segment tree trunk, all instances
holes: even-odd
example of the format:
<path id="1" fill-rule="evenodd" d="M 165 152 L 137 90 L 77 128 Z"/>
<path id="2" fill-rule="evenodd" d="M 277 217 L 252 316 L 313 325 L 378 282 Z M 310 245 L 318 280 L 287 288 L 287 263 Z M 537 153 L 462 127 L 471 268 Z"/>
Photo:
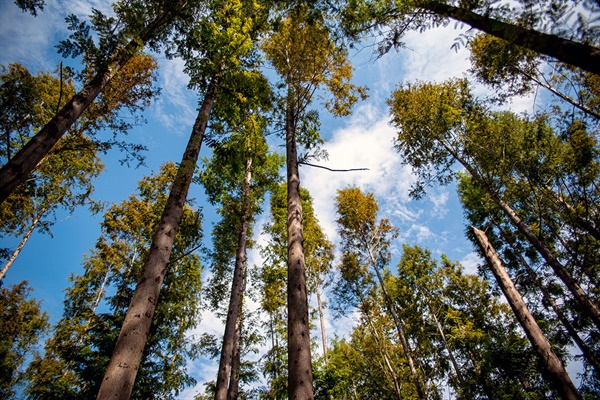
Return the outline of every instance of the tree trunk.
<path id="1" fill-rule="evenodd" d="M 562 399 L 577 400 L 583 399 L 572 382 L 561 361 L 554 352 L 550 344 L 534 319 L 491 245 L 488 240 L 484 232 L 474 227 L 471 227 L 476 238 L 487 259 L 498 284 L 503 292 L 517 319 L 525 331 L 528 338 L 539 357 L 541 363 L 550 378 L 550 382 L 555 388 Z"/>
<path id="2" fill-rule="evenodd" d="M 600 376 L 600 362 L 593 352 L 580 337 L 578 333 L 561 310 L 552 297 L 545 286 L 535 272 L 520 253 L 517 250 L 514 245 L 504 233 L 494 220 L 494 224 L 502 236 L 503 240 L 507 242 L 513 251 L 513 254 L 518 258 L 520 263 L 526 270 L 528 275 L 540 290 L 544 298 L 555 312 L 560 322 L 565 328 L 569 335 L 581 350 L 585 359 L 593 366 L 596 374 Z"/>
<path id="3" fill-rule="evenodd" d="M 225 400 L 227 397 L 227 392 L 235 346 L 236 327 L 239 322 L 239 315 L 241 315 L 241 304 L 243 295 L 246 257 L 246 239 L 250 209 L 250 201 L 249 197 L 252 173 L 252 158 L 248 158 L 246 162 L 244 184 L 243 183 L 241 225 L 238 234 L 238 241 L 229 306 L 223 339 L 217 380 L 215 394 L 215 400 Z"/>
<path id="4" fill-rule="evenodd" d="M 316 288 L 317 303 L 319 315 L 321 334 L 322 337 L 323 355 L 326 367 L 328 365 L 327 354 L 328 351 L 327 346 L 327 341 L 325 328 L 323 308 L 322 305 L 321 294 L 317 283 Z"/>
<path id="5" fill-rule="evenodd" d="M 582 308 L 585 314 L 589 316 L 600 331 L 600 310 L 596 304 L 591 300 L 562 264 L 554 257 L 550 251 L 539 239 L 529 227 L 523 222 L 512 208 L 505 202 L 500 197 L 497 193 L 470 164 L 457 154 L 455 150 L 446 142 L 442 140 L 442 143 L 446 149 L 460 164 L 464 166 L 473 178 L 484 188 L 513 224 L 526 238 L 552 268 L 554 272 L 562 281 L 573 295 Z"/>
<path id="6" fill-rule="evenodd" d="M 300 181 L 298 169 L 294 112 L 291 98 L 292 94 L 289 89 L 285 121 L 286 139 L 287 173 L 288 192 L 287 196 L 288 212 L 287 216 L 288 234 L 288 277 L 287 290 L 288 312 L 288 400 L 308 400 L 314 398 L 310 342 L 310 334 L 306 277 L 306 269 L 303 246 L 302 207 L 300 193 Z"/>
<path id="7" fill-rule="evenodd" d="M 0 272 L 0 281 L 2 281 L 10 268 L 22 250 L 28 240 L 32 234 L 35 228 L 39 222 L 46 211 L 45 207 L 37 214 L 29 228 L 21 240 L 19 244 L 15 249 Z"/>
<path id="8" fill-rule="evenodd" d="M 78 93 L 34 136 L 0 169 L 0 204 L 22 183 L 26 180 L 41 161 L 51 150 L 58 141 L 103 90 L 109 82 L 119 71 L 144 45 L 155 33 L 161 27 L 167 23 L 173 17 L 171 12 L 167 11 L 151 23 L 146 30 L 139 37 L 132 40 L 120 51 L 116 55 L 105 69 L 97 73 L 91 81 Z"/>
<path id="9" fill-rule="evenodd" d="M 240 311 L 238 315 L 238 319 L 236 325 L 236 329 L 234 341 L 233 358 L 232 358 L 230 379 L 227 394 L 227 400 L 238 400 L 241 362 L 241 343 L 242 329 L 244 314 L 243 306 L 246 287 L 246 275 L 244 275 L 242 292 L 240 304 Z"/>
<path id="10" fill-rule="evenodd" d="M 469 25 L 474 28 L 509 42 L 551 57 L 563 62 L 593 73 L 600 76 L 600 49 L 595 47 L 565 39 L 556 36 L 525 28 L 475 13 L 469 10 L 433 0 L 418 1 L 418 7 L 441 16 L 446 16 Z"/>
<path id="11" fill-rule="evenodd" d="M 189 140 L 159 223 L 154 234 L 147 258 L 141 272 L 141 278 L 136 287 L 119 336 L 100 388 L 97 399 L 124 400 L 129 399 L 146 341 L 171 253 L 174 239 L 186 200 L 209 118 L 217 93 L 220 75 L 216 75 L 211 81 L 196 120 Z"/>
<path id="12" fill-rule="evenodd" d="M 377 266 L 377 262 L 374 257 L 370 248 L 368 250 L 372 265 L 385 297 L 388 309 L 392 316 L 409 366 L 412 376 L 415 381 L 415 384 L 420 400 L 427 400 L 428 396 L 425 385 L 423 381 L 412 357 L 412 351 L 404 332 L 404 327 L 402 322 L 398 316 L 382 276 Z"/>

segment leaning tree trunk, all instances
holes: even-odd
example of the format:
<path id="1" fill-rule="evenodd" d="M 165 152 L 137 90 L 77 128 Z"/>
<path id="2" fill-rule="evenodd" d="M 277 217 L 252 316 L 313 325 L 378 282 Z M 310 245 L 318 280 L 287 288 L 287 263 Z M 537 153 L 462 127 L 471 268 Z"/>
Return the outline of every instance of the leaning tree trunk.
<path id="1" fill-rule="evenodd" d="M 585 314 L 588 315 L 600 331 L 600 310 L 596 304 L 589 298 L 585 292 L 566 269 L 554 256 L 551 252 L 540 240 L 535 234 L 520 218 L 516 213 L 483 178 L 473 167 L 461 157 L 457 153 L 446 141 L 440 141 L 446 149 L 459 163 L 465 167 L 470 174 L 487 192 L 498 206 L 514 225 L 518 229 L 545 260 L 555 273 L 567 287 L 581 307 Z"/>
<path id="2" fill-rule="evenodd" d="M 424 383 L 412 357 L 412 351 L 404 332 L 404 325 L 398 316 L 380 271 L 377 265 L 377 261 L 372 253 L 370 247 L 368 250 L 372 265 L 385 297 L 388 309 L 392 316 L 408 363 L 411 374 L 414 380 L 418 395 L 421 400 L 427 400 L 428 396 L 426 388 Z"/>
<path id="3" fill-rule="evenodd" d="M 474 234 L 489 263 L 497 282 L 504 294 L 517 319 L 525 331 L 528 338 L 539 357 L 541 364 L 550 378 L 551 383 L 557 391 L 562 399 L 569 400 L 581 400 L 582 397 L 572 382 L 561 361 L 554 352 L 549 342 L 536 322 L 503 266 L 499 258 L 487 238 L 484 232 L 474 227 L 471 227 Z"/>
<path id="4" fill-rule="evenodd" d="M 288 190 L 287 197 L 288 253 L 287 297 L 288 305 L 288 400 L 308 400 L 314 398 L 310 342 L 310 334 L 306 277 L 306 269 L 303 244 L 302 209 L 300 193 L 300 182 L 297 157 L 295 116 L 291 98 L 293 93 L 289 90 L 285 121 L 287 168 L 287 182 Z"/>
<path id="5" fill-rule="evenodd" d="M 0 281 L 2 281 L 10 268 L 16 259 L 31 236 L 42 217 L 46 211 L 45 207 L 38 213 L 32 222 L 28 230 L 23 237 L 18 245 L 13 252 L 10 257 L 2 268 L 0 272 Z"/>
<path id="6" fill-rule="evenodd" d="M 242 329 L 244 314 L 243 306 L 247 280 L 246 275 L 244 275 L 242 293 L 242 297 L 240 306 L 240 310 L 236 324 L 236 329 L 235 333 L 233 354 L 232 358 L 229 385 L 227 392 L 227 400 L 238 400 L 240 378 L 241 362 L 241 347 Z"/>
<path id="7" fill-rule="evenodd" d="M 328 360 L 327 356 L 328 356 L 327 340 L 325 326 L 324 316 L 323 309 L 323 305 L 319 288 L 318 281 L 315 285 L 315 289 L 317 300 L 317 304 L 319 316 L 320 325 L 322 342 L 323 350 L 323 355 L 326 367 L 328 364 Z"/>
<path id="8" fill-rule="evenodd" d="M 159 29 L 167 23 L 173 16 L 172 12 L 167 11 L 151 23 L 145 31 L 139 37 L 132 40 L 120 51 L 114 57 L 107 67 L 101 71 L 78 93 L 33 137 L 0 169 L 0 204 L 22 183 L 26 180 L 37 166 L 69 128 L 82 114 L 102 91 L 110 81 L 122 68 L 144 45 L 155 33 Z"/>
<path id="9" fill-rule="evenodd" d="M 212 80 L 206 93 L 189 140 L 159 223 L 154 234 L 147 258 L 141 272 L 141 278 L 136 287 L 112 355 L 96 399 L 124 400 L 129 399 L 150 328 L 171 253 L 173 244 L 194 172 L 209 118 L 217 93 L 219 81 L 218 73 Z"/>
<path id="10" fill-rule="evenodd" d="M 561 38 L 555 35 L 547 34 L 534 30 L 528 29 L 475 13 L 469 10 L 433 0 L 417 1 L 418 7 L 432 12 L 441 16 L 446 16 L 469 25 L 474 28 L 509 42 L 548 56 L 590 72 L 600 75 L 600 49 L 589 45 Z"/>
<path id="11" fill-rule="evenodd" d="M 236 328 L 241 310 L 241 304 L 243 295 L 246 257 L 246 246 L 248 223 L 250 211 L 250 189 L 252 173 L 252 158 L 248 158 L 246 162 L 244 183 L 242 193 L 242 198 L 241 225 L 238 234 L 238 245 L 236 253 L 235 264 L 228 312 L 225 327 L 220 358 L 215 394 L 215 400 L 225 400 L 227 396 L 228 384 L 230 380 L 232 361 L 235 345 Z"/>

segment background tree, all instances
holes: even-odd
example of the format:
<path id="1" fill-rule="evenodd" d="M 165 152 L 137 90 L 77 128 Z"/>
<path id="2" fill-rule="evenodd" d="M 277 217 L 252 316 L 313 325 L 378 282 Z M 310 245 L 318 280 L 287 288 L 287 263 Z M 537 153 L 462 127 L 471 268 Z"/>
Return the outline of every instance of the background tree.
<path id="1" fill-rule="evenodd" d="M 72 276 L 73 286 L 67 290 L 64 314 L 46 345 L 46 356 L 35 358 L 28 370 L 29 382 L 27 393 L 34 398 L 71 398 L 92 397 L 97 393 L 126 309 L 130 303 L 140 270 L 149 251 L 149 243 L 158 223 L 168 192 L 177 170 L 173 163 L 166 163 L 156 175 L 146 177 L 139 182 L 137 194 L 118 204 L 113 204 L 105 215 L 102 224 L 102 233 L 93 251 L 84 258 L 84 275 Z M 169 270 L 165 279 L 165 287 L 157 305 L 156 315 L 149 334 L 149 345 L 143 356 L 132 397 L 141 399 L 154 398 L 174 398 L 185 387 L 195 382 L 187 373 L 187 363 L 197 355 L 196 345 L 188 332 L 198 324 L 201 290 L 201 267 L 197 250 L 201 243 L 201 218 L 199 212 L 186 205 L 175 242 Z"/>
<path id="2" fill-rule="evenodd" d="M 49 329 L 48 315 L 40 310 L 40 303 L 32 299 L 28 298 L 31 290 L 25 281 L 7 288 L 0 287 L 0 324 L 2 328 L 0 334 L 0 395 L 6 399 L 16 399 L 19 389 L 24 382 L 24 374 L 23 367 L 27 357 L 34 357 L 38 354 L 37 349 L 40 338 Z"/>

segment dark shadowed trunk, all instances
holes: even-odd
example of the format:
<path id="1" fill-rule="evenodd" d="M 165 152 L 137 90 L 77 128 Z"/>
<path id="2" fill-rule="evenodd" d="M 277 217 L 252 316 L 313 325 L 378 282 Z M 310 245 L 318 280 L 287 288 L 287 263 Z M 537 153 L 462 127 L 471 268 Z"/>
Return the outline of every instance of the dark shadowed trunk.
<path id="1" fill-rule="evenodd" d="M 129 399 L 157 304 L 161 286 L 165 276 L 179 222 L 182 214 L 209 118 L 216 97 L 218 86 L 218 76 L 214 76 L 205 95 L 189 140 L 159 223 L 156 228 L 147 258 L 142 269 L 140 279 L 136 287 L 112 355 L 100 388 L 97 399 L 124 400 Z"/>
<path id="2" fill-rule="evenodd" d="M 419 7 L 441 16 L 446 16 L 469 25 L 474 28 L 509 42 L 548 56 L 590 72 L 600 75 L 600 49 L 589 45 L 561 38 L 555 35 L 547 34 L 508 23 L 482 15 L 477 14 L 469 10 L 453 6 L 439 1 L 426 0 L 417 2 Z"/>
<path id="3" fill-rule="evenodd" d="M 82 114 L 102 91 L 110 81 L 122 68 L 144 45 L 154 35 L 157 30 L 167 23 L 172 17 L 172 13 L 166 12 L 150 24 L 144 33 L 138 38 L 131 40 L 124 49 L 118 52 L 106 68 L 100 72 L 78 93 L 34 136 L 0 169 L 0 204 L 22 183 L 26 180 L 37 166 L 69 128 Z"/>
<path id="4" fill-rule="evenodd" d="M 310 400 L 314 399 L 310 341 L 310 334 L 306 277 L 306 269 L 303 244 L 302 209 L 300 193 L 300 182 L 297 159 L 296 136 L 296 128 L 294 120 L 294 108 L 292 104 L 292 94 L 290 89 L 288 93 L 288 103 L 286 111 L 285 129 L 286 133 L 287 177 L 288 189 L 287 198 L 288 210 L 287 215 L 288 237 L 288 280 L 287 289 L 288 311 L 288 400 Z"/>
<path id="5" fill-rule="evenodd" d="M 556 355 L 547 339 L 531 314 L 523 300 L 503 266 L 499 258 L 489 242 L 484 232 L 474 227 L 471 227 L 476 239 L 484 253 L 486 257 L 498 284 L 505 296 L 517 319 L 525 331 L 528 338 L 539 357 L 540 363 L 546 371 L 550 378 L 550 382 L 554 387 L 562 399 L 569 400 L 578 400 L 583 399 L 573 384 L 561 361 Z"/>
<path id="6" fill-rule="evenodd" d="M 464 166 L 472 177 L 485 189 L 496 204 L 499 207 L 512 223 L 525 237 L 544 259 L 570 291 L 581 307 L 582 311 L 592 320 L 598 329 L 600 329 L 600 310 L 596 304 L 591 300 L 580 286 L 566 269 L 554 256 L 548 248 L 544 245 L 530 228 L 525 224 L 511 207 L 501 199 L 497 192 L 493 189 L 473 167 L 461 157 L 457 153 L 446 141 L 440 141 L 446 149 L 460 164 Z"/>
<path id="7" fill-rule="evenodd" d="M 224 400 L 227 398 L 228 386 L 232 372 L 232 361 L 234 356 L 236 344 L 236 333 L 238 333 L 238 327 L 241 323 L 240 317 L 241 313 L 241 307 L 243 295 L 246 260 L 246 247 L 248 223 L 250 216 L 250 191 L 252 172 L 252 158 L 246 159 L 245 176 L 242 197 L 242 213 L 240 217 L 241 221 L 240 229 L 238 233 L 238 244 L 236 255 L 230 299 L 222 345 L 218 374 L 215 393 L 215 400 Z"/>

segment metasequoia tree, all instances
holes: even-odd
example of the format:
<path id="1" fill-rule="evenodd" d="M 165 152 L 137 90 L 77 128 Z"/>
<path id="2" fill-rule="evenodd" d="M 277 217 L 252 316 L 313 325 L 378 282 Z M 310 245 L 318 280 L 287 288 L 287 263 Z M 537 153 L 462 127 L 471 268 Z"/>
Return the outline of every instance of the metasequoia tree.
<path id="1" fill-rule="evenodd" d="M 65 56 L 75 56 L 83 55 L 83 60 L 87 67 L 85 86 L 67 102 L 0 170 L 0 203 L 4 201 L 18 186 L 24 182 L 67 131 L 126 64 L 147 45 L 154 49 L 158 49 L 161 42 L 165 40 L 175 21 L 180 17 L 194 15 L 198 6 L 197 2 L 179 1 L 167 5 L 160 1 L 141 1 L 119 2 L 114 4 L 115 17 L 107 17 L 95 9 L 91 18 L 93 26 L 99 38 L 98 45 L 95 44 L 88 25 L 80 22 L 73 14 L 66 19 L 70 29 L 74 32 L 69 39 L 61 43 L 58 50 Z"/>
<path id="2" fill-rule="evenodd" d="M 356 0 L 344 4 L 342 12 L 343 24 L 347 34 L 357 39 L 364 33 L 375 29 L 386 30 L 386 35 L 380 48 L 380 52 L 386 52 L 392 47 L 401 46 L 402 35 L 409 29 L 421 30 L 447 24 L 449 19 L 464 23 L 478 30 L 573 66 L 600 75 L 600 49 L 594 46 L 598 43 L 595 29 L 600 8 L 595 1 L 583 1 L 582 9 L 572 8 L 566 3 L 542 1 L 535 4 L 525 1 L 520 1 L 522 7 L 511 7 L 492 1 L 471 2 L 459 1 L 445 2 L 433 0 L 400 1 L 394 2 L 385 0 Z M 544 33 L 549 24 L 557 34 Z M 579 18 L 569 18 L 577 12 Z M 570 35 L 577 36 L 571 40 Z"/>
<path id="3" fill-rule="evenodd" d="M 414 359 L 408 338 L 405 332 L 405 323 L 400 319 L 384 279 L 384 268 L 390 259 L 390 243 L 398 234 L 397 229 L 393 227 L 387 219 L 377 220 L 378 205 L 372 193 L 365 194 L 357 187 L 339 190 L 336 199 L 337 223 L 342 243 L 343 258 L 350 259 L 365 271 L 370 267 L 374 272 L 383 294 L 388 311 L 392 315 L 402 347 L 410 369 L 419 398 L 428 399 L 427 389 L 423 381 L 422 376 Z"/>
<path id="4" fill-rule="evenodd" d="M 253 51 L 254 17 L 258 15 L 258 6 L 253 3 L 215 0 L 209 4 L 211 12 L 186 28 L 187 35 L 180 41 L 179 51 L 185 59 L 187 71 L 192 74 L 192 85 L 204 90 L 204 96 L 189 141 L 185 150 L 159 223 L 156 227 L 148 255 L 140 274 L 140 279 L 134 293 L 98 395 L 99 399 L 111 398 L 127 399 L 130 395 L 137 370 L 141 358 L 164 277 L 167 271 L 174 239 L 182 213 L 212 109 L 220 90 L 229 91 L 228 98 L 221 98 L 224 107 L 235 91 L 235 79 L 253 78 L 252 72 L 244 71 L 245 60 Z"/>
<path id="5" fill-rule="evenodd" d="M 574 386 L 561 361 L 553 351 L 551 345 L 544 335 L 542 331 L 529 311 L 520 294 L 516 289 L 495 251 L 491 246 L 484 232 L 472 226 L 473 233 L 487 259 L 497 281 L 516 316 L 527 335 L 538 355 L 541 363 L 544 367 L 552 384 L 562 399 L 582 399 L 581 395 Z"/>
<path id="6" fill-rule="evenodd" d="M 26 392 L 33 398 L 91 398 L 97 393 L 115 341 L 134 290 L 140 270 L 146 257 L 154 228 L 158 224 L 170 187 L 178 168 L 172 163 L 162 165 L 157 174 L 142 179 L 138 185 L 138 194 L 110 207 L 103 217 L 101 234 L 92 252 L 84 257 L 84 274 L 71 277 L 72 286 L 67 290 L 63 317 L 56 326 L 52 336 L 47 342 L 45 356 L 34 358 L 27 372 L 29 383 Z M 199 321 L 199 309 L 201 290 L 201 267 L 197 250 L 202 238 L 201 215 L 187 204 L 184 209 L 163 291 L 157 305 L 157 309 L 148 337 L 148 347 L 142 358 L 136 380 L 141 384 L 134 386 L 132 398 L 174 398 L 184 387 L 195 383 L 186 371 L 186 363 L 197 355 L 196 345 L 187 334 Z"/>
<path id="7" fill-rule="evenodd" d="M 271 195 L 270 204 L 271 221 L 264 227 L 265 233 L 269 235 L 267 244 L 261 252 L 266 261 L 259 272 L 259 280 L 262 291 L 261 306 L 270 317 L 266 327 L 271 337 L 271 348 L 266 358 L 263 370 L 270 381 L 270 394 L 276 398 L 284 397 L 287 390 L 285 379 L 287 374 L 283 368 L 287 357 L 282 352 L 286 339 L 284 324 L 287 310 L 285 306 L 287 258 L 287 214 L 288 210 L 286 184 L 276 186 Z M 328 240 L 321 227 L 315 214 L 311 197 L 306 189 L 300 189 L 303 212 L 302 224 L 304 241 L 303 245 L 307 269 L 307 289 L 308 295 L 315 295 L 317 299 L 317 307 L 322 333 L 325 327 L 321 310 L 323 306 L 316 291 L 323 287 L 333 259 L 333 244 Z"/>
<path id="8" fill-rule="evenodd" d="M 243 323 L 243 302 L 247 270 L 246 249 L 251 246 L 252 227 L 267 189 L 277 180 L 279 169 L 283 162 L 278 154 L 269 154 L 267 142 L 263 136 L 266 122 L 257 109 L 257 115 L 248 115 L 244 121 L 232 122 L 229 127 L 235 130 L 229 139 L 215 147 L 213 157 L 206 162 L 205 168 L 200 177 L 211 203 L 220 206 L 218 211 L 222 218 L 213 231 L 214 249 L 211 253 L 213 276 L 210 281 L 208 294 L 214 309 L 219 309 L 219 305 L 225 303 L 227 292 L 230 295 L 219 362 L 219 370 L 215 390 L 215 399 L 237 398 L 239 383 L 239 371 L 234 371 L 233 366 L 236 354 L 240 355 L 240 342 Z M 257 85 L 257 93 L 269 94 L 268 87 Z"/>
<path id="9" fill-rule="evenodd" d="M 569 290 L 585 314 L 600 328 L 600 310 L 569 271 L 533 230 L 507 202 L 508 198 L 503 198 L 503 180 L 510 179 L 513 165 L 502 163 L 487 164 L 490 169 L 486 169 L 485 156 L 489 152 L 485 147 L 473 145 L 471 139 L 477 135 L 489 138 L 494 131 L 502 131 L 509 126 L 504 124 L 503 114 L 489 114 L 470 94 L 465 81 L 455 81 L 437 85 L 424 83 L 401 87 L 394 92 L 389 102 L 391 108 L 393 124 L 398 128 L 396 147 L 406 160 L 415 170 L 420 178 L 412 194 L 418 195 L 423 193 L 424 187 L 434 181 L 447 184 L 454 177 L 450 169 L 454 162 L 459 162 L 468 172 L 485 190 L 502 212 L 544 259 Z M 495 178 L 491 172 L 499 167 L 504 169 Z M 426 103 L 426 112 L 421 111 Z"/>
<path id="10" fill-rule="evenodd" d="M 349 83 L 352 73 L 352 68 L 348 60 L 346 51 L 334 43 L 330 32 L 324 23 L 325 16 L 318 11 L 299 6 L 289 11 L 285 19 L 279 24 L 277 30 L 263 43 L 263 50 L 283 82 L 281 98 L 281 111 L 284 115 L 283 128 L 285 133 L 286 147 L 288 194 L 288 212 L 287 216 L 288 232 L 288 304 L 288 398 L 293 399 L 313 399 L 312 375 L 305 261 L 303 246 L 302 212 L 297 142 L 309 150 L 320 140 L 316 126 L 318 118 L 316 111 L 309 112 L 308 108 L 312 102 L 315 91 L 324 87 L 332 97 L 324 106 L 335 115 L 348 115 L 351 107 L 364 94 L 363 90 Z"/>
<path id="11" fill-rule="evenodd" d="M 92 211 L 98 207 L 90 197 L 94 189 L 92 181 L 104 168 L 98 154 L 116 146 L 128 152 L 138 153 L 140 145 L 131 145 L 116 138 L 103 138 L 99 131 L 109 129 L 115 132 L 126 133 L 135 124 L 140 122 L 137 117 L 127 118 L 124 111 L 137 116 L 158 92 L 153 86 L 157 65 L 154 58 L 141 53 L 133 57 L 95 103 L 88 108 L 70 130 L 38 164 L 36 170 L 0 207 L 0 215 L 3 222 L 2 233 L 13 236 L 22 235 L 21 242 L 10 255 L 0 274 L 0 278 L 4 276 L 35 229 L 47 233 L 56 219 L 56 211 L 62 209 L 72 213 L 78 206 L 89 204 Z M 45 122 L 49 120 L 75 90 L 70 74 L 65 70 L 59 71 L 60 78 L 44 72 L 33 77 L 23 66 L 12 64 L 1 78 L 3 84 L 0 90 L 0 96 L 6 117 L 0 124 L 6 143 L 0 151 L 2 161 L 10 160 L 12 151 L 20 149 Z"/>

